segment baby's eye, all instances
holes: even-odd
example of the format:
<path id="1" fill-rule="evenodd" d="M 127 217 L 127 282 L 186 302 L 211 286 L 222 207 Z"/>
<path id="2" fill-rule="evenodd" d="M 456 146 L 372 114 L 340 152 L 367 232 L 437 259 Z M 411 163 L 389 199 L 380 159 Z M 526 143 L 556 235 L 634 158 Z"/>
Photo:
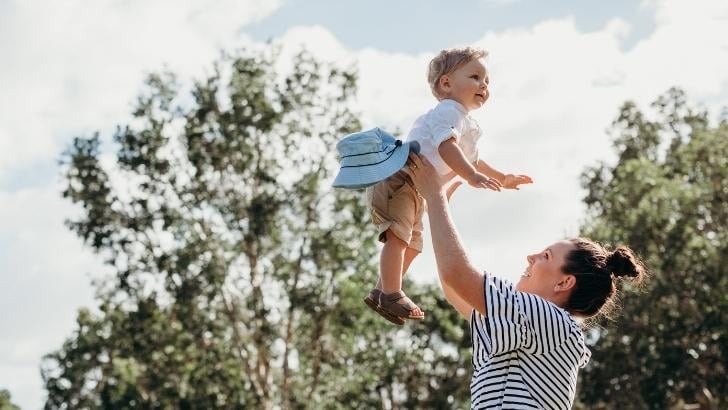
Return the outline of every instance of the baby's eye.
<path id="1" fill-rule="evenodd" d="M 476 80 L 480 79 L 479 78 L 479 76 L 477 75 L 473 75 L 470 77 Z"/>

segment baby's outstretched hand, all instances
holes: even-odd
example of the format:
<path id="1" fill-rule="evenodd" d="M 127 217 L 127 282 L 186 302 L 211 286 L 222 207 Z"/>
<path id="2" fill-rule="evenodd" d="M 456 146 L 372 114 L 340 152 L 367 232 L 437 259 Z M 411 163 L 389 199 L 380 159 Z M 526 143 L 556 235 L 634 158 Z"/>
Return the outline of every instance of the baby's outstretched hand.
<path id="1" fill-rule="evenodd" d="M 512 189 L 519 190 L 518 186 L 522 184 L 529 184 L 534 182 L 530 177 L 526 175 L 522 175 L 506 174 L 504 178 L 502 183 L 502 187 L 508 189 Z"/>
<path id="2" fill-rule="evenodd" d="M 500 191 L 501 185 L 496 179 L 492 178 L 480 173 L 476 172 L 467 177 L 467 182 L 472 186 L 478 188 L 483 188 L 490 189 L 496 191 Z"/>

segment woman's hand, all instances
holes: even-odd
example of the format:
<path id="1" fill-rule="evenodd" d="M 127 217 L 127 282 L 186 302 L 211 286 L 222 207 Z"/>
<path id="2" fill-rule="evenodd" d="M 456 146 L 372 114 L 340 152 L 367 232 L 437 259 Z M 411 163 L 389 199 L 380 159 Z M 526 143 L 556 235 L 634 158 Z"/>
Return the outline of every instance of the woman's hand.
<path id="1" fill-rule="evenodd" d="M 427 199 L 435 197 L 442 194 L 444 182 L 439 174 L 429 161 L 426 158 L 414 153 L 410 153 L 409 156 L 410 161 L 409 170 L 409 174 L 417 189 L 421 195 Z"/>
<path id="2" fill-rule="evenodd" d="M 412 153 L 410 157 L 411 162 L 408 173 L 420 192 L 424 195 L 422 184 L 420 181 L 424 178 L 425 179 L 432 182 L 435 187 L 439 185 L 438 193 L 442 188 L 443 182 L 428 160 L 425 158 Z M 463 183 L 462 181 L 455 181 L 446 189 L 446 197 L 449 202 L 452 195 Z M 430 173 L 434 173 L 439 181 L 431 181 L 434 177 L 430 176 Z M 413 175 L 415 169 L 422 169 L 423 172 L 417 172 L 417 176 Z"/>

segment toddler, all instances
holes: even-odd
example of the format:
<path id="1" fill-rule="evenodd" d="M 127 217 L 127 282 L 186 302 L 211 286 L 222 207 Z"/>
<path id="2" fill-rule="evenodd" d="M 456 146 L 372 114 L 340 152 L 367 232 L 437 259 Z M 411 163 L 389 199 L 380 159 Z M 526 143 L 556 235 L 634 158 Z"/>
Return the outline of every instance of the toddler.
<path id="1" fill-rule="evenodd" d="M 507 174 L 498 171 L 479 158 L 476 145 L 482 133 L 477 123 L 468 113 L 479 108 L 489 99 L 489 79 L 484 60 L 488 53 L 481 49 L 467 47 L 443 50 L 430 62 L 427 77 L 432 93 L 439 102 L 435 107 L 417 119 L 407 137 L 405 144 L 419 148 L 419 153 L 427 158 L 447 181 L 459 176 L 474 187 L 498 191 L 502 188 L 517 189 L 520 184 L 532 183 L 530 176 Z M 404 319 L 422 320 L 425 314 L 401 289 L 403 276 L 416 256 L 422 251 L 422 220 L 425 209 L 425 201 L 415 188 L 408 174 L 412 162 L 408 162 L 401 169 L 387 178 L 367 187 L 366 196 L 372 219 L 379 232 L 379 240 L 384 243 L 380 258 L 380 276 L 376 285 L 364 299 L 366 304 L 390 322 L 400 325 L 404 324 Z"/>

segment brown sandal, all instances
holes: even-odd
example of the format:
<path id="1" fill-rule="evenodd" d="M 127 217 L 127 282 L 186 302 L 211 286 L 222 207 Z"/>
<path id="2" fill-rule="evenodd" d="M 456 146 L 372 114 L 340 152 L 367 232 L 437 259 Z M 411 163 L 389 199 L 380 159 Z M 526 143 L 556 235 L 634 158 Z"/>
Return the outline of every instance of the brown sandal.
<path id="1" fill-rule="evenodd" d="M 397 316 L 401 318 L 416 320 L 424 320 L 424 313 L 421 315 L 413 315 L 412 311 L 419 308 L 415 303 L 400 290 L 390 294 L 381 293 L 378 308 L 388 314 Z"/>
<path id="2" fill-rule="evenodd" d="M 400 326 L 404 325 L 405 321 L 404 319 L 396 315 L 391 314 L 388 312 L 380 309 L 379 306 L 380 295 L 382 295 L 381 290 L 375 288 L 370 291 L 370 293 L 364 298 L 364 302 L 373 310 L 392 323 Z"/>

